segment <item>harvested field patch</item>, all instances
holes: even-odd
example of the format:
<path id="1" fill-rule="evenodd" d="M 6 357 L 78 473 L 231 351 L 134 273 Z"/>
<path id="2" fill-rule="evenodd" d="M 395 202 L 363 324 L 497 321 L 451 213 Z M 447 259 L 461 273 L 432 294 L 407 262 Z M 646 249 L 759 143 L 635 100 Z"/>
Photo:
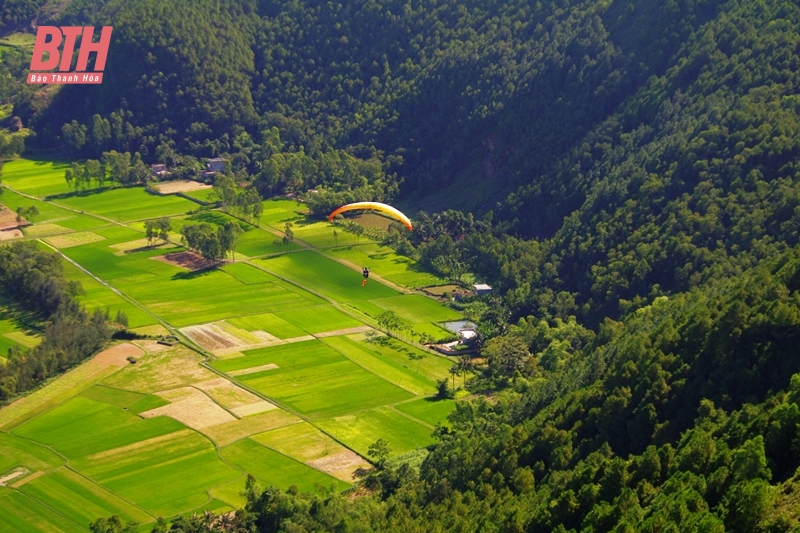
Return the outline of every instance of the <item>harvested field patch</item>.
<path id="1" fill-rule="evenodd" d="M 140 413 L 141 417 L 148 418 L 159 416 L 168 416 L 193 429 L 199 429 L 236 420 L 233 416 L 218 405 L 206 395 L 194 388 L 187 387 L 179 391 L 186 393 L 183 398 L 168 405 Z M 162 392 L 158 394 L 168 399 L 170 398 Z M 174 390 L 169 392 L 174 394 Z"/>
<path id="2" fill-rule="evenodd" d="M 248 344 L 226 331 L 217 324 L 207 324 L 205 325 L 191 326 L 181 329 L 181 332 L 191 339 L 194 342 L 206 349 L 213 352 L 233 348 L 238 349 Z"/>
<path id="3" fill-rule="evenodd" d="M 218 378 L 210 381 L 195 384 L 194 386 L 207 394 L 219 404 L 228 409 L 233 409 L 254 404 L 261 401 L 260 398 L 236 385 L 230 381 L 224 378 Z"/>
<path id="4" fill-rule="evenodd" d="M 153 257 L 153 259 L 175 266 L 187 269 L 191 271 L 196 271 L 208 269 L 216 266 L 216 263 L 205 259 L 197 253 L 189 251 L 184 251 L 182 252 L 169 253 L 165 255 Z"/>
<path id="5" fill-rule="evenodd" d="M 181 345 L 166 347 L 164 351 L 153 353 L 143 358 L 135 365 L 128 365 L 102 383 L 112 387 L 148 394 L 152 392 L 172 389 L 215 379 L 217 375 L 198 364 L 203 360 L 200 355 Z"/>
<path id="6" fill-rule="evenodd" d="M 129 343 L 124 343 L 105 350 L 94 357 L 94 362 L 121 367 L 127 366 L 129 363 L 126 358 L 128 357 L 140 358 L 144 353 L 141 348 Z"/>
<path id="7" fill-rule="evenodd" d="M 114 372 L 118 371 L 117 367 L 88 361 L 65 374 L 58 379 L 29 395 L 17 400 L 0 410 L 0 428 L 8 430 L 14 428 L 29 419 L 57 405 L 88 388 Z"/>
<path id="8" fill-rule="evenodd" d="M 155 184 L 153 188 L 162 194 L 171 194 L 209 189 L 214 188 L 210 185 L 190 180 L 178 180 Z"/>
<path id="9" fill-rule="evenodd" d="M 355 475 L 355 471 L 361 469 L 367 469 L 372 466 L 360 456 L 351 450 L 346 450 L 335 454 L 308 461 L 307 464 L 315 468 L 347 482 L 353 482 Z"/>
<path id="10" fill-rule="evenodd" d="M 175 246 L 169 242 L 157 241 L 151 246 L 147 239 L 143 238 L 125 242 L 114 244 L 108 247 L 116 251 L 113 255 L 120 256 L 141 251 L 150 251 Z"/>
<path id="11" fill-rule="evenodd" d="M 161 344 L 155 340 L 142 340 L 138 341 L 135 341 L 135 344 L 140 347 L 149 354 L 154 353 L 158 353 L 173 349 L 173 347 L 167 345 Z M 159 327 L 163 329 L 164 333 L 161 334 L 165 335 L 169 335 L 169 331 L 165 328 L 159 324 L 160 325 L 146 326 L 155 328 Z"/>
<path id="12" fill-rule="evenodd" d="M 231 422 L 204 428 L 200 431 L 219 446 L 224 446 L 246 437 L 288 425 L 300 422 L 300 418 L 283 410 L 278 408 Z"/>
<path id="13" fill-rule="evenodd" d="M 21 230 L 17 229 L 5 229 L 0 231 L 0 241 L 6 241 L 24 237 L 24 235 Z"/>
<path id="14" fill-rule="evenodd" d="M 372 330 L 372 327 L 364 325 L 356 327 L 324 332 L 314 334 L 314 337 L 319 338 L 331 337 L 338 336 L 356 334 L 360 333 L 364 333 Z"/>
<path id="15" fill-rule="evenodd" d="M 271 363 L 254 367 L 241 369 L 229 372 L 229 375 L 234 376 L 238 376 L 250 374 L 280 368 L 275 364 Z"/>
<path id="16" fill-rule="evenodd" d="M 13 488 L 19 488 L 24 485 L 46 474 L 46 472 L 42 471 L 38 471 L 9 484 Z"/>
<path id="17" fill-rule="evenodd" d="M 16 220 L 17 216 L 15 212 L 3 206 L 0 206 L 0 230 L 3 230 L 11 228 L 17 228 L 21 223 Z"/>
<path id="18" fill-rule="evenodd" d="M 39 238 L 41 237 L 70 233 L 74 230 L 52 223 L 47 223 L 45 224 L 41 224 L 29 226 L 24 228 L 23 232 L 26 236 Z"/>
<path id="19" fill-rule="evenodd" d="M 278 407 L 269 402 L 261 400 L 261 401 L 235 408 L 231 410 L 238 416 L 242 418 L 253 415 L 269 411 L 277 408 Z"/>
<path id="20" fill-rule="evenodd" d="M 312 424 L 306 422 L 302 422 L 255 435 L 251 437 L 255 441 L 279 452 L 304 462 L 327 457 L 348 450 Z"/>
<path id="21" fill-rule="evenodd" d="M 250 439 L 244 439 L 224 448 L 220 452 L 223 458 L 243 471 L 251 474 L 265 484 L 274 485 L 284 490 L 290 485 L 296 485 L 302 490 L 313 490 L 316 483 L 325 486 L 336 485 L 339 490 L 345 488 L 345 484 L 340 481 L 291 458 L 274 451 Z"/>
<path id="22" fill-rule="evenodd" d="M 105 237 L 92 232 L 76 232 L 74 233 L 64 234 L 45 238 L 44 241 L 53 246 L 59 249 L 73 247 L 101 241 L 105 240 Z"/>
<path id="23" fill-rule="evenodd" d="M 28 469 L 23 467 L 19 467 L 4 475 L 0 476 L 0 486 L 6 486 L 13 481 L 26 475 L 29 473 Z"/>
<path id="24" fill-rule="evenodd" d="M 153 324 L 153 325 L 130 329 L 135 333 L 142 335 L 154 336 L 169 335 L 169 331 L 161 324 Z M 144 346 L 141 341 L 136 344 Z M 155 344 L 158 346 L 163 346 L 156 342 Z M 142 341 L 146 343 L 150 341 Z M 146 347 L 145 350 L 149 352 Z"/>

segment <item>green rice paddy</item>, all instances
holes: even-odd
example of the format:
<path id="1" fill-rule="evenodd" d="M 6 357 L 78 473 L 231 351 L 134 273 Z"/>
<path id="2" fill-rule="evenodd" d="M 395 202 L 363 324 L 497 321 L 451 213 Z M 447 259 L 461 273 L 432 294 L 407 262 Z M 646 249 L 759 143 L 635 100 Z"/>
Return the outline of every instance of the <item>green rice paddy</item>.
<path id="1" fill-rule="evenodd" d="M 346 302 L 386 298 L 398 295 L 398 292 L 374 280 L 369 280 L 365 286 L 361 285 L 362 277 L 360 272 L 349 268 L 313 251 L 303 251 L 270 258 L 256 260 L 254 263 L 304 286 L 311 287 L 316 291 L 327 297 L 339 302 Z"/>
<path id="2" fill-rule="evenodd" d="M 84 193 L 59 200 L 61 204 L 81 211 L 94 214 L 118 222 L 124 222 L 184 214 L 199 207 L 196 203 L 178 196 L 160 196 L 149 193 L 140 187 L 135 188 L 124 188 L 108 190 L 100 193 Z"/>
<path id="3" fill-rule="evenodd" d="M 39 200 L 6 191 L 1 201 L 11 209 L 35 204 L 41 213 L 24 232 L 44 249 L 56 249 L 80 267 L 64 260 L 66 278 L 80 282 L 86 292 L 79 299 L 90 310 L 124 311 L 131 327 L 143 331 L 215 323 L 216 331 L 265 348 L 234 348 L 207 362 L 218 374 L 200 365 L 204 356 L 183 346 L 154 349 L 122 367 L 87 362 L 16 404 L 0 411 L 0 476 L 17 470 L 19 479 L 0 489 L 0 531 L 87 532 L 89 521 L 114 514 L 142 523 L 141 531 L 149 531 L 156 517 L 187 516 L 207 509 L 225 512 L 242 506 L 246 474 L 254 474 L 260 485 L 313 491 L 317 485 L 344 489 L 348 485 L 315 467 L 317 461 L 349 449 L 365 457 L 370 444 L 385 438 L 396 456 L 433 442 L 432 431 L 454 408 L 454 401 L 430 402 L 438 379 L 449 378 L 452 361 L 368 329 L 362 321 L 391 309 L 416 332 L 447 337 L 437 323 L 460 318 L 459 314 L 420 294 L 403 294 L 373 278 L 363 287 L 361 273 L 351 267 L 369 265 L 374 273 L 397 285 L 417 287 L 441 281 L 390 249 L 351 234 L 326 222 L 307 220 L 304 205 L 289 199 L 266 200 L 259 225 L 238 221 L 244 232 L 239 239 L 235 262 L 195 272 L 169 262 L 168 254 L 186 251 L 177 244 L 181 226 L 206 222 L 220 226 L 235 217 L 175 195 L 162 197 L 134 187 L 69 194 L 63 176 L 65 164 L 22 160 L 5 163 L 3 183 Z M 35 345 L 37 333 L 0 308 L 0 357 L 12 343 Z M 170 215 L 173 224 L 172 243 L 146 246 L 143 220 Z M 220 422 L 207 427 L 192 421 L 204 408 L 222 411 Z M 296 241 L 287 248 L 277 243 L 286 222 L 291 222 Z M 189 403 L 182 412 L 178 403 L 202 390 L 203 403 Z M 211 190 L 187 193 L 194 198 L 207 199 Z"/>

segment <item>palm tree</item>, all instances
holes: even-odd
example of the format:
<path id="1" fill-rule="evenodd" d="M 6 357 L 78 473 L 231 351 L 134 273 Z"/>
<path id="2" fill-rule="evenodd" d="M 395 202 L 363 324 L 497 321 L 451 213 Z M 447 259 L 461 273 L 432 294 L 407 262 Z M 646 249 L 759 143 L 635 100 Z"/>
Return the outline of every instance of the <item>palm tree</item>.
<path id="1" fill-rule="evenodd" d="M 453 390 L 455 390 L 455 379 L 456 375 L 460 373 L 460 367 L 458 364 L 454 364 L 454 365 L 450 367 L 449 371 L 452 376 L 453 382 Z"/>
<path id="2" fill-rule="evenodd" d="M 462 355 L 459 359 L 458 363 L 458 367 L 460 371 L 463 376 L 472 369 L 472 364 L 470 355 Z"/>

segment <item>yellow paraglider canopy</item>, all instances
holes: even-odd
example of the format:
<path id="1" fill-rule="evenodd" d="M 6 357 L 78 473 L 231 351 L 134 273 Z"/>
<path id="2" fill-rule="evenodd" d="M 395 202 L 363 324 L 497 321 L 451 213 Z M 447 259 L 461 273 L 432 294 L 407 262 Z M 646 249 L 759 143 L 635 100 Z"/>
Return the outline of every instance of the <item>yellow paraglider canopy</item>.
<path id="1" fill-rule="evenodd" d="M 392 216 L 400 221 L 410 231 L 414 230 L 411 221 L 401 212 L 395 208 L 386 204 L 375 202 L 357 202 L 342 206 L 332 212 L 328 217 L 328 221 L 332 221 L 335 216 L 346 211 L 359 210 L 376 210 Z"/>

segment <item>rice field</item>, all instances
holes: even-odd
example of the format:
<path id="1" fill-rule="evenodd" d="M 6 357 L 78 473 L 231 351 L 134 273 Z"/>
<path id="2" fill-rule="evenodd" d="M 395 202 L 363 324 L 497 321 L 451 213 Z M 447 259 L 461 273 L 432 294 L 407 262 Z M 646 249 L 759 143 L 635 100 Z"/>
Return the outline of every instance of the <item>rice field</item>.
<path id="1" fill-rule="evenodd" d="M 390 281 L 406 287 L 423 287 L 444 282 L 440 278 L 419 268 L 413 259 L 397 254 L 392 248 L 374 243 L 364 243 L 363 238 L 358 245 L 351 243 L 352 237 L 348 232 L 339 239 L 340 243 L 345 245 L 326 249 L 324 253 L 333 257 L 346 260 L 357 265 L 369 266 L 374 273 Z"/>
<path id="2" fill-rule="evenodd" d="M 25 159 L 18 159 L 5 162 L 3 169 L 3 182 L 13 189 L 32 196 L 44 197 L 72 192 L 65 179 L 65 172 L 69 167 L 69 162 L 59 162 Z"/>
<path id="3" fill-rule="evenodd" d="M 118 222 L 127 222 L 167 216 L 181 215 L 198 208 L 196 203 L 178 196 L 160 196 L 149 193 L 143 187 L 123 188 L 109 190 L 98 193 L 84 193 L 59 200 L 58 203 L 80 211 L 94 214 Z"/>
<path id="4" fill-rule="evenodd" d="M 296 282 L 338 302 L 346 302 L 386 298 L 398 295 L 398 292 L 374 280 L 369 280 L 366 285 L 362 287 L 362 276 L 360 271 L 351 269 L 313 251 L 302 251 L 254 261 L 255 264 L 288 279 Z"/>
<path id="5" fill-rule="evenodd" d="M 326 222 L 307 220 L 305 205 L 289 199 L 267 200 L 259 224 L 242 222 L 235 261 L 197 272 L 168 261 L 165 255 L 186 250 L 178 244 L 180 227 L 203 222 L 221 226 L 235 217 L 175 195 L 163 197 L 132 187 L 65 195 L 64 164 L 21 160 L 7 163 L 2 172 L 5 184 L 41 199 L 30 199 L 7 190 L 1 201 L 11 209 L 35 204 L 41 212 L 24 236 L 63 254 L 66 279 L 80 281 L 86 292 L 79 299 L 89 309 L 125 312 L 130 328 L 144 334 L 164 335 L 174 328 L 181 332 L 213 334 L 232 344 L 211 361 L 183 344 L 167 347 L 150 340 L 136 340 L 137 364 L 113 359 L 88 361 L 42 388 L 0 410 L 0 476 L 15 472 L 15 479 L 0 490 L 0 530 L 87 532 L 89 521 L 114 514 L 141 523 L 140 531 L 150 531 L 156 517 L 188 516 L 207 510 L 226 512 L 242 506 L 246 474 L 253 474 L 260 485 L 313 491 L 318 485 L 342 490 L 354 481 L 353 471 L 369 466 L 365 458 L 370 445 L 380 438 L 387 440 L 395 457 L 431 443 L 434 425 L 445 423 L 454 401 L 431 402 L 438 379 L 449 378 L 450 361 L 373 330 L 362 321 L 392 310 L 418 334 L 448 336 L 438 323 L 461 318 L 457 313 L 422 295 L 403 294 L 373 278 L 363 287 L 360 271 L 349 267 L 366 265 L 390 282 L 411 288 L 442 282 L 391 249 L 352 235 Z M 0 357 L 12 343 L 34 346 L 37 335 L 0 307 Z M 171 242 L 150 247 L 144 238 L 144 219 L 171 216 Z M 290 221 L 296 241 L 285 247 L 275 242 Z M 186 193 L 203 201 L 211 195 L 210 189 Z"/>
<path id="6" fill-rule="evenodd" d="M 432 432 L 431 428 L 388 407 L 379 408 L 329 419 L 316 421 L 317 425 L 335 438 L 363 456 L 367 456 L 369 446 L 376 441 L 381 438 L 388 442 L 393 456 L 402 454 L 433 442 Z"/>

